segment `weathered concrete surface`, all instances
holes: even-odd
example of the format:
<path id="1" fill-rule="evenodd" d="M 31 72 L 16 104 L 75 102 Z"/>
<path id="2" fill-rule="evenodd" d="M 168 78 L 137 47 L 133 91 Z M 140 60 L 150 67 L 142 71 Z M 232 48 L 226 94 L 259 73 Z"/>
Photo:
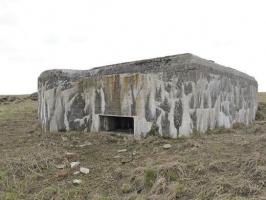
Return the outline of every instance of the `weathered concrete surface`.
<path id="1" fill-rule="evenodd" d="M 221 127 L 229 128 L 235 123 L 251 124 L 255 117 L 257 106 L 257 95 L 258 85 L 254 78 L 233 69 L 221 66 L 211 61 L 205 60 L 190 54 L 172 56 L 107 66 L 84 71 L 66 70 L 52 70 L 43 72 L 38 79 L 39 111 L 39 118 L 44 130 L 54 132 L 75 130 L 89 132 L 100 132 L 100 115 L 108 115 L 134 117 L 134 135 L 138 137 L 145 136 L 150 130 L 152 126 L 158 128 L 160 134 L 173 138 L 190 135 L 193 131 L 205 132 L 210 129 Z"/>

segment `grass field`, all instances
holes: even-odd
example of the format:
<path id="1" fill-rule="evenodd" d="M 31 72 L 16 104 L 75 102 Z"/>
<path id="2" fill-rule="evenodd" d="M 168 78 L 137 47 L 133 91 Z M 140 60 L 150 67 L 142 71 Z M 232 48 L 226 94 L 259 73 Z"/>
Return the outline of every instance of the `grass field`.
<path id="1" fill-rule="evenodd" d="M 258 94 L 258 102 L 266 103 L 266 92 L 261 92 L 259 93 Z"/>
<path id="2" fill-rule="evenodd" d="M 56 200 L 65 199 L 93 199 L 98 200 L 125 199 L 131 200 L 182 199 L 196 199 L 200 200 L 223 199 L 241 200 L 248 199 L 266 199 L 266 122 L 257 120 L 254 125 L 247 127 L 238 124 L 230 130 L 218 129 L 203 135 L 195 135 L 190 138 L 182 138 L 175 140 L 160 138 L 153 136 L 141 141 L 135 141 L 131 135 L 103 133 L 77 133 L 53 134 L 43 133 L 38 125 L 37 116 L 37 102 L 24 96 L 12 102 L 0 103 L 0 200 L 30 199 L 52 199 Z M 74 174 L 79 168 L 70 169 L 70 162 L 79 161 L 81 167 L 90 168 L 89 174 Z M 266 101 L 266 95 L 259 94 L 259 101 Z M 172 148 L 166 149 L 162 148 L 164 144 L 171 144 Z M 74 179 L 80 179 L 81 183 L 77 185 L 73 184 Z M 266 112 L 262 108 L 259 112 Z"/>

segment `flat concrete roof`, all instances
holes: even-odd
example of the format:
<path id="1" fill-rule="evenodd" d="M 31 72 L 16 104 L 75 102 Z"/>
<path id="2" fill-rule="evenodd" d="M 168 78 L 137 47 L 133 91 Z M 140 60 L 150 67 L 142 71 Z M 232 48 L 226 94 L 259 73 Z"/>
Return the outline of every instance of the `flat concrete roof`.
<path id="1" fill-rule="evenodd" d="M 84 77 L 88 77 L 110 75 L 114 74 L 135 73 L 156 73 L 168 71 L 169 72 L 184 72 L 190 70 L 203 70 L 208 72 L 225 73 L 248 79 L 252 81 L 256 81 L 255 78 L 232 68 L 223 66 L 214 62 L 214 61 L 204 59 L 189 53 L 181 54 L 163 57 L 141 60 L 110 65 L 99 67 L 93 68 L 89 70 L 78 70 L 60 69 L 48 70 L 44 72 L 40 75 L 39 79 L 46 79 L 51 76 L 58 74 L 59 75 L 71 77 L 71 79 L 76 79 Z"/>

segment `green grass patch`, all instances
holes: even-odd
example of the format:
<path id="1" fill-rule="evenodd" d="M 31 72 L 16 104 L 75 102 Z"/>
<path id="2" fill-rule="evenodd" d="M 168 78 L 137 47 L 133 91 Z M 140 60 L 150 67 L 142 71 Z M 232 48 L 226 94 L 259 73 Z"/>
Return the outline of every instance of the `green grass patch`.
<path id="1" fill-rule="evenodd" d="M 121 189 L 124 194 L 132 192 L 133 189 L 131 185 L 125 183 L 123 184 Z"/>
<path id="2" fill-rule="evenodd" d="M 157 177 L 157 171 L 153 169 L 147 169 L 146 171 L 145 169 L 144 176 L 144 185 L 149 188 L 152 187 Z"/>
<path id="3" fill-rule="evenodd" d="M 7 172 L 3 170 L 0 170 L 0 181 L 1 181 L 7 176 Z"/>
<path id="4" fill-rule="evenodd" d="M 175 186 L 175 191 L 176 197 L 177 199 L 183 197 L 187 190 L 186 186 L 180 183 L 177 183 Z"/>
<path id="5" fill-rule="evenodd" d="M 16 104 L 14 103 L 4 104 L 0 104 L 0 120 L 4 120 L 13 119 L 11 120 L 18 119 L 25 119 L 25 116 L 29 117 L 30 116 L 36 115 L 37 106 L 37 102 L 34 102 L 30 100 L 26 100 Z"/>
<path id="6" fill-rule="evenodd" d="M 17 194 L 13 192 L 4 192 L 1 194 L 0 192 L 0 199 L 3 200 L 14 200 L 18 199 Z"/>
<path id="7" fill-rule="evenodd" d="M 100 200 L 111 200 L 111 198 L 107 195 L 102 195 L 104 196 L 100 196 L 99 199 Z"/>
<path id="8" fill-rule="evenodd" d="M 147 136 L 154 136 L 152 137 L 157 136 L 159 137 L 160 136 L 159 132 L 159 128 L 154 124 L 152 124 L 152 126 L 150 130 L 147 134 Z"/>
<path id="9" fill-rule="evenodd" d="M 167 180 L 171 181 L 169 182 L 173 182 L 177 181 L 177 177 L 178 179 L 176 172 L 174 170 L 170 170 L 166 172 L 168 173 L 165 174 Z"/>
<path id="10" fill-rule="evenodd" d="M 259 92 L 258 95 L 258 102 L 262 103 L 266 103 L 266 92 Z"/>

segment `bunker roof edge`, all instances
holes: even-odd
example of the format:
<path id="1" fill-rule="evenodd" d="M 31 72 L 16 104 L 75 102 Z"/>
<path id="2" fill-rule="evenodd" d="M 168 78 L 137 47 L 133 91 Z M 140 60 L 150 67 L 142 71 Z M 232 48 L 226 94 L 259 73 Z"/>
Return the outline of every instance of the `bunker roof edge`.
<path id="1" fill-rule="evenodd" d="M 61 69 L 53 69 L 47 70 L 41 73 L 38 80 L 46 80 L 50 75 L 55 74 L 68 76 L 74 79 L 77 78 L 88 77 L 98 75 L 109 75 L 113 74 L 134 73 L 144 73 L 137 70 L 142 68 L 139 68 L 134 70 L 130 69 L 134 66 L 146 65 L 151 64 L 149 65 L 158 64 L 162 65 L 165 63 L 171 62 L 176 64 L 175 68 L 182 69 L 186 69 L 187 67 L 198 66 L 195 68 L 199 69 L 204 68 L 208 68 L 217 71 L 229 73 L 242 77 L 249 79 L 249 80 L 257 82 L 254 77 L 242 72 L 235 69 L 218 64 L 211 60 L 204 59 L 193 54 L 189 53 L 181 54 L 160 57 L 140 60 L 120 63 L 91 68 L 91 69 L 87 70 L 83 70 Z M 152 72 L 151 67 L 144 72 L 147 73 Z M 117 70 L 122 72 L 111 73 L 113 70 Z M 105 71 L 110 71 L 105 74 L 101 73 Z"/>

